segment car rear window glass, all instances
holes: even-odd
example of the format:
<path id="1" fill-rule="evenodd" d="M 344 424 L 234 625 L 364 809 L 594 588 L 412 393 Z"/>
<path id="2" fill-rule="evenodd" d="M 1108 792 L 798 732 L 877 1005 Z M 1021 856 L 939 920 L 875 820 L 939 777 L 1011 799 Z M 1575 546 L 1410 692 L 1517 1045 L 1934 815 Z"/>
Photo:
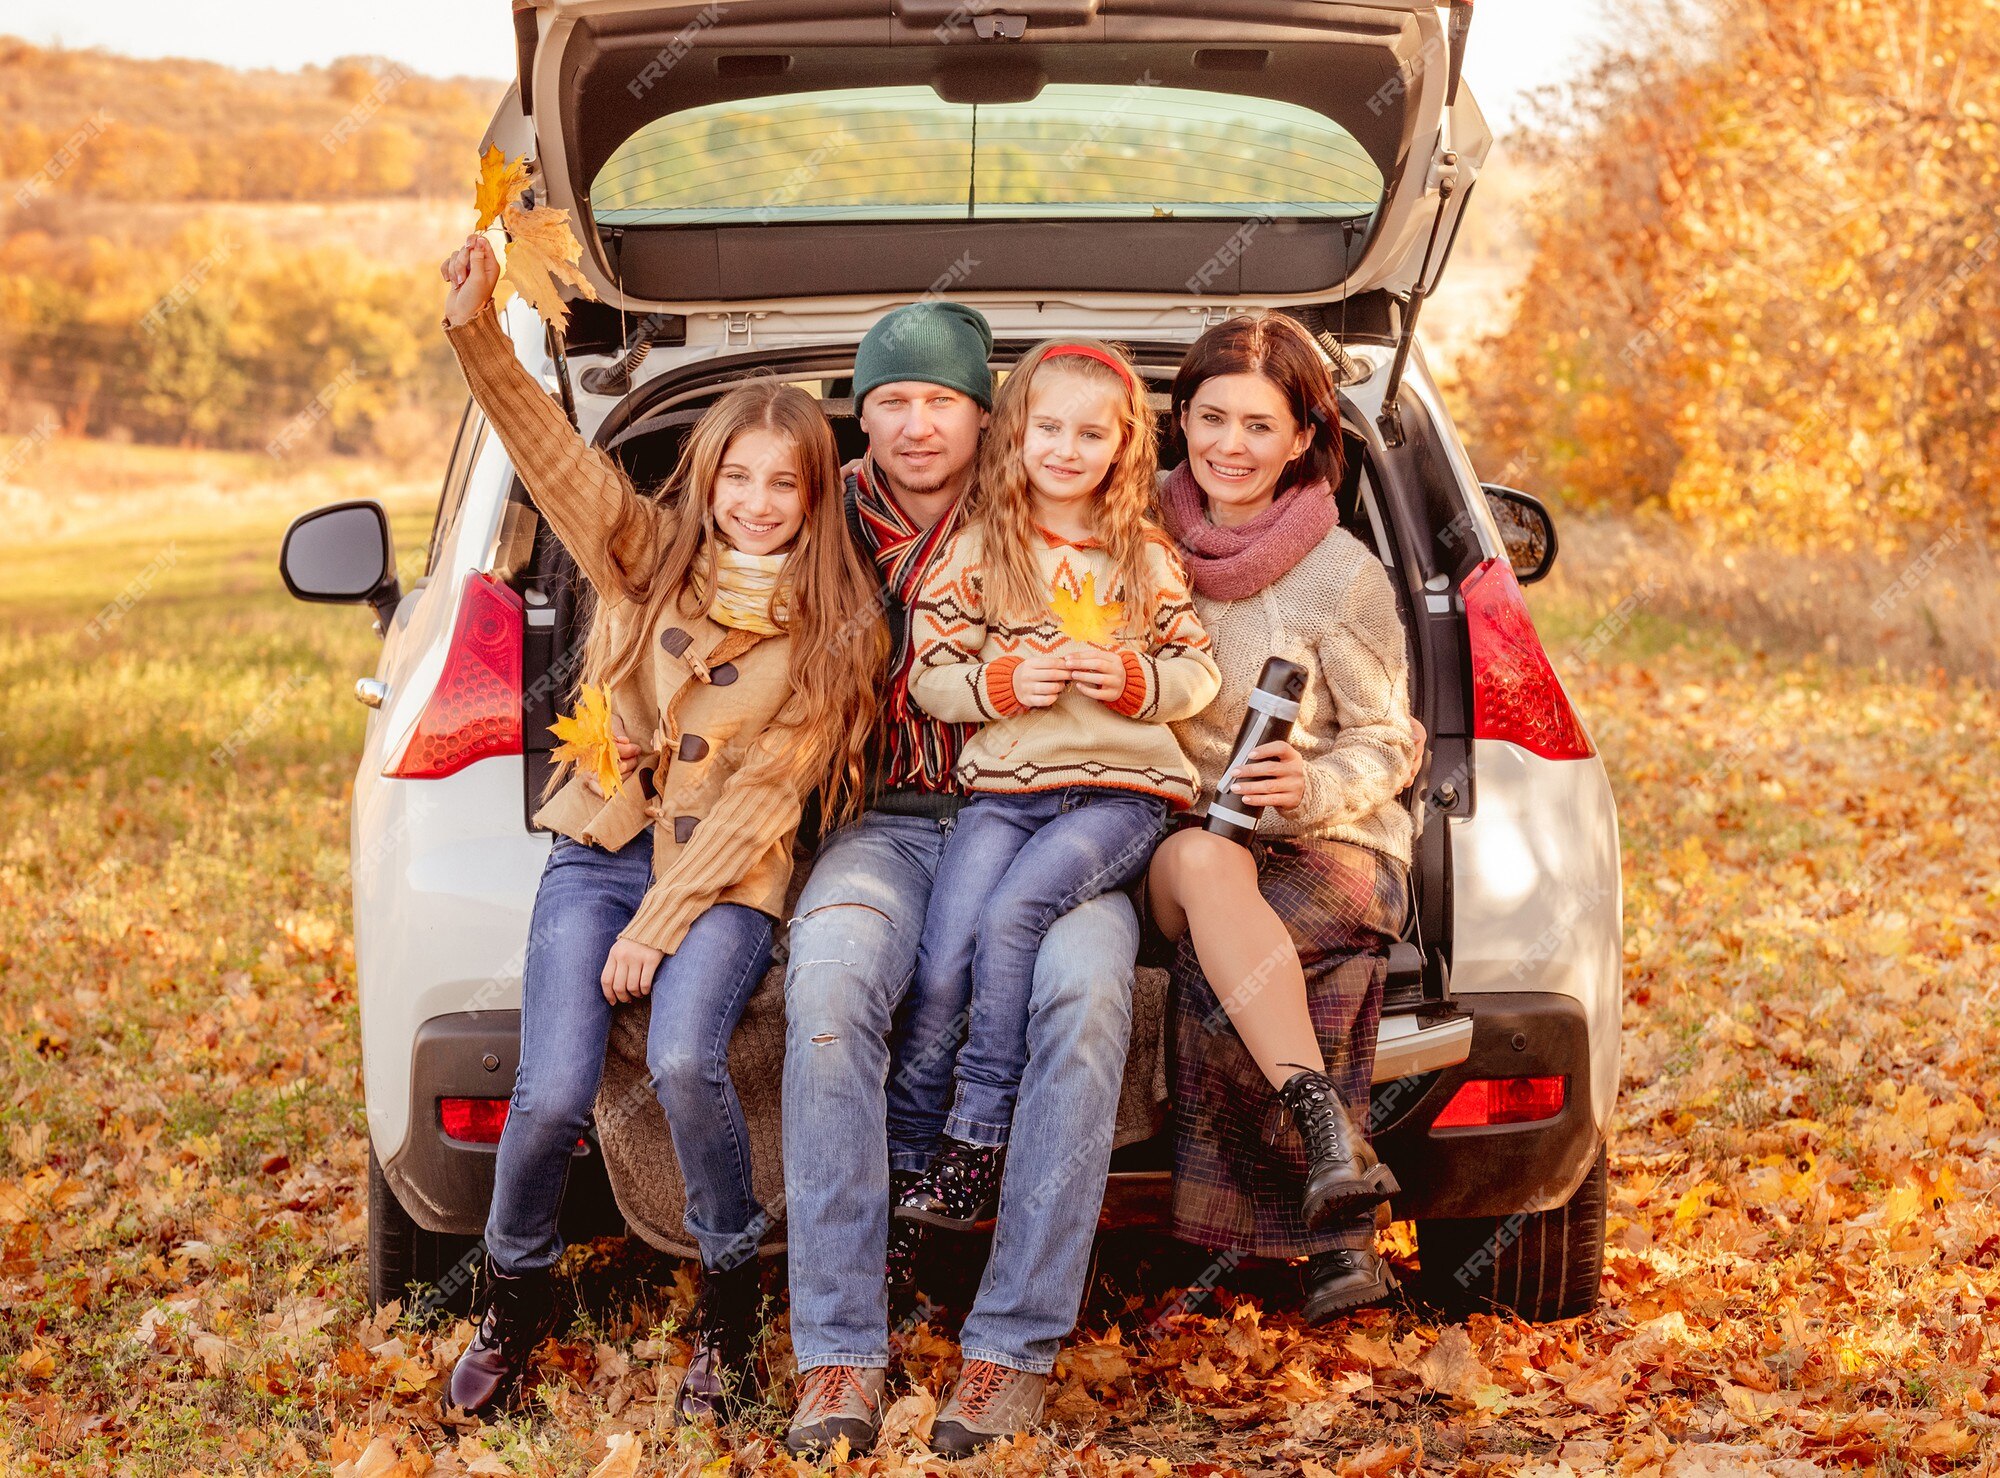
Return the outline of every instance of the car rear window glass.
<path id="1" fill-rule="evenodd" d="M 1300 105 L 1254 97 L 1161 86 L 1049 85 L 1030 102 L 953 104 L 926 87 L 845 89 L 708 104 L 655 119 L 631 135 L 606 161 L 589 190 L 592 212 L 600 225 L 714 225 L 899 219 L 1272 218 L 1370 221 L 1383 199 L 1382 173 L 1351 134 L 1332 119 Z"/>

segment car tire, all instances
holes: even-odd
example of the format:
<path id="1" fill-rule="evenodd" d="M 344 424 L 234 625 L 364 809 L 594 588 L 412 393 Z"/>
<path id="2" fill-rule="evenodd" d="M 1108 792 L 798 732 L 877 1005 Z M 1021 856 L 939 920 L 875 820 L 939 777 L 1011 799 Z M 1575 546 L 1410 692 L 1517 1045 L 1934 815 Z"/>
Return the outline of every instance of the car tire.
<path id="1" fill-rule="evenodd" d="M 1419 1267 L 1416 1292 L 1423 1301 L 1456 1316 L 1492 1310 L 1512 1313 L 1531 1323 L 1575 1318 L 1588 1313 L 1598 1304 L 1603 1265 L 1608 1183 L 1608 1155 L 1601 1143 L 1592 1169 L 1566 1203 L 1552 1210 L 1509 1217 L 1419 1221 L 1417 1227 Z"/>
<path id="2" fill-rule="evenodd" d="M 466 1314 L 471 1308 L 482 1241 L 472 1236 L 433 1233 L 418 1225 L 395 1196 L 371 1145 L 368 1164 L 368 1291 L 371 1310 L 400 1299 L 406 1312 L 416 1312 L 422 1317 Z"/>

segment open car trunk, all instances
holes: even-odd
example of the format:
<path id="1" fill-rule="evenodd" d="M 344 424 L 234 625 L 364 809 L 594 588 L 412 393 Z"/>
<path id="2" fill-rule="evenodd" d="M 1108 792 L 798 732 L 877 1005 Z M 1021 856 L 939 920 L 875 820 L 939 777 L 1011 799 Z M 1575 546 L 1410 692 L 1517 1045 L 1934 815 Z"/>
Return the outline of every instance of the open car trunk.
<path id="1" fill-rule="evenodd" d="M 607 304 L 633 312 L 885 302 L 940 290 L 981 302 L 1006 297 L 1134 304 L 1203 296 L 1305 304 L 1368 290 L 1408 291 L 1444 208 L 1455 213 L 1492 140 L 1456 69 L 1470 0 L 990 0 L 737 0 L 693 6 L 610 0 L 515 0 L 520 76 L 488 139 L 535 155 L 537 196 L 575 213 L 585 271 Z"/>
<path id="2" fill-rule="evenodd" d="M 597 431 L 644 487 L 659 482 L 700 410 L 731 382 L 756 369 L 815 384 L 846 456 L 861 449 L 848 390 L 854 343 L 885 307 L 929 294 L 973 302 L 994 320 L 1001 365 L 1053 326 L 1120 339 L 1162 392 L 1186 348 L 1187 314 L 1337 303 L 1343 343 L 1370 345 L 1373 376 L 1408 354 L 1415 313 L 1492 139 L 1456 72 L 1470 3 L 1394 0 L 746 0 L 697 5 L 633 0 L 515 0 L 520 73 L 486 140 L 531 157 L 536 198 L 575 213 L 585 273 L 605 302 L 572 322 L 571 346 L 609 349 L 627 339 L 622 314 L 648 315 L 640 332 L 694 347 L 691 319 L 728 318 L 729 335 L 625 395 L 598 364 L 578 378 L 584 391 L 622 397 Z M 1447 999 L 1449 853 L 1436 815 L 1419 843 L 1412 884 L 1419 910 L 1393 958 L 1379 1060 L 1406 1076 L 1377 1096 L 1386 1128 L 1423 1097 L 1409 1086 L 1465 1053 L 1472 1025 Z M 601 1099 L 621 1111 L 605 1149 L 622 1207 L 650 1241 L 678 1252 L 680 1192 L 645 1079 L 643 1013 L 622 1008 Z M 1113 1173 L 1135 1206 L 1156 1205 L 1166 1183 L 1154 1067 L 1162 1062 L 1163 980 L 1150 966 L 1141 979 Z M 1402 483 L 1360 485 L 1376 454 L 1401 447 L 1350 406 L 1354 478 L 1341 492 L 1342 521 L 1389 559 L 1414 632 L 1423 603 L 1407 531 L 1429 525 Z M 567 707 L 581 629 L 564 550 L 543 528 L 525 582 L 548 619 L 529 643 L 524 681 L 533 700 Z M 746 1019 L 736 1076 L 769 1091 L 782 1058 L 773 973 Z M 1463 684 L 1462 662 L 1413 640 L 1417 687 Z M 527 805 L 546 775 L 546 752 L 529 739 Z M 774 1105 L 752 1119 L 775 1145 Z M 760 1150 L 760 1192 L 774 1171 Z"/>

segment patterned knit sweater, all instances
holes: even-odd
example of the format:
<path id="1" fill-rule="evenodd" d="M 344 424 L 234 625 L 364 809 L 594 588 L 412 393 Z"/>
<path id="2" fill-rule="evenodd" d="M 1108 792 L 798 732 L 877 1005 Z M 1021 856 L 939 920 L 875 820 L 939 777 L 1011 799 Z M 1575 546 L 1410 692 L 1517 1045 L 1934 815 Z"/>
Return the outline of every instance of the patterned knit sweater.
<path id="1" fill-rule="evenodd" d="M 1292 812 L 1264 811 L 1258 835 L 1327 838 L 1366 845 L 1408 864 L 1411 858 L 1412 821 L 1396 795 L 1415 746 L 1409 726 L 1409 676 L 1405 634 L 1386 571 L 1358 539 L 1337 527 L 1290 570 L 1257 594 L 1231 602 L 1195 595 L 1195 609 L 1211 640 L 1222 678 L 1220 698 L 1208 708 L 1173 725 L 1176 735 L 1197 767 L 1204 790 L 1212 790 L 1226 767 L 1249 696 L 1267 658 L 1278 655 L 1305 667 L 1310 678 L 1291 740 L 1306 761 L 1305 800 Z"/>
<path id="2" fill-rule="evenodd" d="M 1159 796 L 1178 809 L 1195 800 L 1196 774 L 1166 725 L 1200 712 L 1214 696 L 1220 681 L 1177 557 L 1164 539 L 1148 543 L 1147 573 L 1159 593 L 1154 622 L 1137 644 L 1114 636 L 1123 593 L 1109 552 L 1093 538 L 1076 544 L 1045 532 L 1037 556 L 1050 593 L 1050 605 L 1032 624 L 1016 625 L 990 618 L 983 597 L 979 533 L 968 528 L 945 550 L 913 608 L 912 636 L 916 646 L 911 695 L 940 720 L 985 724 L 967 743 L 959 761 L 959 778 L 973 792 L 1031 792 L 1075 785 L 1137 790 Z M 1026 657 L 1056 654 L 1083 639 L 1118 650 L 1126 671 L 1126 687 L 1114 702 L 1091 699 L 1072 685 L 1048 708 L 1027 708 L 1014 697 L 1012 675 Z"/>

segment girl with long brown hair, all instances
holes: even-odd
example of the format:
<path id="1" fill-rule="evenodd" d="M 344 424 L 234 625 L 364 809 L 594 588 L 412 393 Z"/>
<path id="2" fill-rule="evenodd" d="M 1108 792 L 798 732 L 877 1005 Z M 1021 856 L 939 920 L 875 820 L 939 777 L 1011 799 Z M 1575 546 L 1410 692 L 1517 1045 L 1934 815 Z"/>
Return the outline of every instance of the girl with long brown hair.
<path id="1" fill-rule="evenodd" d="M 1142 873 L 1168 814 L 1193 802 L 1195 777 L 1166 724 L 1197 712 L 1212 699 L 1218 679 L 1177 558 L 1149 516 L 1157 464 L 1153 418 L 1138 371 L 1109 344 L 1075 341 L 1039 345 L 1022 359 L 999 392 L 983 450 L 977 505 L 913 607 L 913 698 L 941 720 L 984 723 L 962 751 L 958 774 L 970 793 L 941 856 L 918 954 L 916 990 L 926 999 L 969 1001 L 968 1035 L 956 1058 L 956 1095 L 931 1167 L 899 1200 L 896 1216 L 924 1224 L 963 1228 L 993 1212 L 1026 1054 L 1034 960 L 1050 924 L 1080 903 L 1126 885 Z"/>
<path id="2" fill-rule="evenodd" d="M 489 302 L 499 271 L 489 243 L 476 235 L 446 262 L 446 332 L 472 390 L 541 513 L 573 557 L 596 597 L 581 677 L 604 690 L 624 732 L 645 737 L 637 772 L 604 795 L 594 777 L 565 765 L 552 780 L 535 822 L 558 832 L 537 892 L 523 970 L 520 1062 L 500 1143 L 485 1241 L 488 1300 L 477 1334 L 451 1375 L 451 1404 L 484 1414 L 509 1398 L 552 1317 L 549 1270 L 563 1248 L 556 1221 L 569 1165 L 598 1091 L 614 1006 L 651 995 L 647 1059 L 688 1191 L 687 1229 L 704 1262 L 695 1354 L 675 1405 L 683 1417 L 732 1409 L 748 1372 L 758 1301 L 757 1246 L 774 1219 L 754 1199 L 748 1133 L 727 1065 L 729 1037 L 767 966 L 790 875 L 792 834 L 812 793 L 833 821 L 859 809 L 863 757 L 886 640 L 871 578 L 846 531 L 834 439 L 813 397 L 777 380 L 754 380 L 727 392 L 703 415 L 660 498 L 640 495 L 609 455 L 585 442 L 520 362 Z"/>

